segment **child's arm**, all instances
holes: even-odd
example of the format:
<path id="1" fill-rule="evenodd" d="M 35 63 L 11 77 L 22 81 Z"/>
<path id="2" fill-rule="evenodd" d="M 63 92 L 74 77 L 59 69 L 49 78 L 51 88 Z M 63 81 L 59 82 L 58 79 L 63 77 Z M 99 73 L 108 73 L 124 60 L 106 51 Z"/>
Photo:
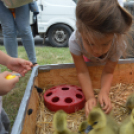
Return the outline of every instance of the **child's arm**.
<path id="1" fill-rule="evenodd" d="M 5 53 L 1 51 L 0 52 L 0 64 L 7 66 L 6 65 L 8 61 L 9 61 L 11 57 L 9 56 Z"/>
<path id="2" fill-rule="evenodd" d="M 77 56 L 71 53 L 72 56 L 74 61 L 77 72 L 77 75 L 81 86 L 87 102 L 86 101 L 85 108 L 86 115 L 88 115 L 89 111 L 96 105 L 96 101 L 93 90 L 91 80 L 90 78 L 88 69 L 85 62 L 84 61 L 82 55 L 81 56 Z"/>
<path id="3" fill-rule="evenodd" d="M 7 66 L 9 69 L 19 73 L 23 76 L 30 70 L 31 70 L 32 64 L 31 62 L 20 58 L 12 58 L 8 61 Z"/>
<path id="4" fill-rule="evenodd" d="M 118 62 L 113 62 L 109 60 L 104 67 L 102 74 L 101 81 L 101 90 L 98 97 L 100 103 L 103 108 L 104 111 L 105 109 L 105 113 L 109 113 L 111 111 L 112 107 L 112 106 L 109 96 L 110 89 L 113 77 L 114 70 L 117 63 Z"/>
<path id="5" fill-rule="evenodd" d="M 29 61 L 19 58 L 14 58 L 9 56 L 1 51 L 0 52 L 0 64 L 7 66 L 8 68 L 19 73 L 20 73 L 23 77 L 27 71 L 31 70 L 32 63 Z"/>

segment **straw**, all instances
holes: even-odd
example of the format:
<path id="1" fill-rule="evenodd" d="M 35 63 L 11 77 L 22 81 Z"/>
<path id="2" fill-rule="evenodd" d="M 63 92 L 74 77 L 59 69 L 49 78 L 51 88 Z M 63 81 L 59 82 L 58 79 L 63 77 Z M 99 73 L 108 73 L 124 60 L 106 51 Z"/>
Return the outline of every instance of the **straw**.
<path id="1" fill-rule="evenodd" d="M 112 87 L 111 88 L 110 93 L 109 97 L 110 96 L 113 107 L 113 109 L 112 113 L 116 121 L 119 123 L 128 115 L 128 112 L 125 106 L 126 100 L 127 98 L 130 94 L 134 93 L 134 84 L 127 84 L 119 83 Z M 53 120 L 53 115 L 56 113 L 47 109 L 44 104 L 43 93 L 39 101 L 39 107 L 37 117 L 37 121 L 36 126 L 37 124 L 36 134 L 53 134 L 54 130 L 52 122 Z M 73 131 L 76 132 L 78 132 L 78 130 L 80 123 L 86 119 L 85 115 L 84 108 L 83 109 L 71 114 L 67 114 L 67 120 L 68 128 Z M 100 89 L 94 89 L 95 95 L 97 99 L 98 96 L 98 92 L 99 94 Z M 44 92 L 46 91 L 44 87 Z"/>

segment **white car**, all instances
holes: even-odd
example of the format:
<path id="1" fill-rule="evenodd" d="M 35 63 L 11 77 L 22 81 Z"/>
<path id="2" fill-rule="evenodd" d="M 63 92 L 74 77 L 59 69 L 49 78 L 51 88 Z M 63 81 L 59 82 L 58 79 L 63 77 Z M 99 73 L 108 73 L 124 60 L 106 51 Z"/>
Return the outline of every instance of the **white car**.
<path id="1" fill-rule="evenodd" d="M 71 34 L 76 28 L 76 21 L 75 14 L 76 2 L 72 0 L 38 0 L 37 2 L 39 9 L 40 13 L 38 15 L 36 20 L 32 20 L 34 19 L 31 17 L 30 22 L 32 26 L 32 31 L 34 36 L 38 34 L 42 36 L 40 37 L 47 38 L 48 36 L 50 44 L 53 46 L 59 47 L 63 47 L 68 46 L 68 40 Z"/>
<path id="2" fill-rule="evenodd" d="M 124 2 L 124 6 L 134 17 L 134 0 L 126 0 L 128 1 Z"/>
<path id="3" fill-rule="evenodd" d="M 33 13 L 30 13 L 30 24 L 32 28 L 32 31 L 34 36 L 39 35 L 45 39 L 46 38 L 48 38 L 51 45 L 53 46 L 60 47 L 64 47 L 68 46 L 68 41 L 71 34 L 76 28 L 75 23 L 76 22 L 75 15 L 76 1 L 78 0 L 37 0 L 37 2 L 39 9 L 40 13 L 38 14 L 36 19 L 34 18 L 33 20 Z M 0 27 L 0 36 L 2 35 L 1 26 Z"/>

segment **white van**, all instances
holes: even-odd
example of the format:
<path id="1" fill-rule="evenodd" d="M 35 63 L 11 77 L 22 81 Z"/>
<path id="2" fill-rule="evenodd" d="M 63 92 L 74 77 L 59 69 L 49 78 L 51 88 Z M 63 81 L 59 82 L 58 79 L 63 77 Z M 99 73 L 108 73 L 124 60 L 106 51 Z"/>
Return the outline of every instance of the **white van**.
<path id="1" fill-rule="evenodd" d="M 37 0 L 37 2 L 39 9 L 40 13 L 38 15 L 36 19 L 33 19 L 33 13 L 30 13 L 30 22 L 32 29 L 33 34 L 34 36 L 39 35 L 45 39 L 46 38 L 48 38 L 51 45 L 54 46 L 59 47 L 63 47 L 68 46 L 68 40 L 71 34 L 75 29 L 75 21 L 76 23 L 75 15 L 76 1 L 78 0 Z M 1 31 L 1 25 L 0 28 L 0 36 L 2 36 Z"/>
<path id="2" fill-rule="evenodd" d="M 40 34 L 44 39 L 48 37 L 49 41 L 52 46 L 61 47 L 69 46 L 68 45 L 68 40 L 71 34 L 76 28 L 75 23 L 76 23 L 75 12 L 76 4 L 75 0 L 38 0 L 37 2 L 39 9 L 40 13 L 38 15 L 36 20 L 35 20 L 31 17 L 30 22 L 32 27 L 32 31 L 34 36 Z M 31 16 L 33 15 L 29 15 Z"/>

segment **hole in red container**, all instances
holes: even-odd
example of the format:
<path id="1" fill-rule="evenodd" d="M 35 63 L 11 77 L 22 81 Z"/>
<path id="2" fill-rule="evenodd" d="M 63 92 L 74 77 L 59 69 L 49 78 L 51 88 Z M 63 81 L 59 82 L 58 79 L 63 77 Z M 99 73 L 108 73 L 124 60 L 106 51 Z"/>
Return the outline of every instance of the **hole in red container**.
<path id="1" fill-rule="evenodd" d="M 51 90 L 55 89 L 55 87 L 54 87 L 49 90 Z"/>
<path id="2" fill-rule="evenodd" d="M 69 97 L 65 99 L 66 104 L 67 103 L 71 103 L 73 101 L 71 97 L 70 99 Z"/>
<path id="3" fill-rule="evenodd" d="M 78 90 L 82 92 L 82 89 L 76 89 Z"/>
<path id="4" fill-rule="evenodd" d="M 69 90 L 69 88 L 67 87 L 63 87 L 62 90 Z"/>
<path id="5" fill-rule="evenodd" d="M 58 102 L 59 101 L 59 97 L 54 97 L 52 100 L 52 102 Z"/>
<path id="6" fill-rule="evenodd" d="M 50 92 L 46 94 L 47 97 L 52 95 L 52 92 Z"/>
<path id="7" fill-rule="evenodd" d="M 82 98 L 82 95 L 80 94 L 76 94 L 76 97 L 80 99 Z"/>

